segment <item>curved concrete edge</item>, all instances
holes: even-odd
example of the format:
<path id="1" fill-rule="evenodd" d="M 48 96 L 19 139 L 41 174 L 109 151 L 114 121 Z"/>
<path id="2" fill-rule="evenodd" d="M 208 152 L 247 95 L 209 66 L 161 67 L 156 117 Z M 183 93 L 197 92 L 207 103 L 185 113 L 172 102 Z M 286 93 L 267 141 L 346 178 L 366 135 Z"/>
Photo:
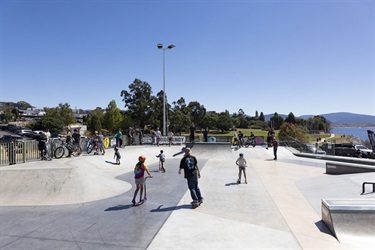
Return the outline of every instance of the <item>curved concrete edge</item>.
<path id="1" fill-rule="evenodd" d="M 111 174 L 106 171 L 86 162 L 84 163 L 79 158 L 66 160 L 64 159 L 59 162 L 57 160 L 53 163 L 65 167 L 56 167 L 50 168 L 41 163 L 39 167 L 6 169 L 0 169 L 0 175 L 1 179 L 0 184 L 0 206 L 31 206 L 60 205 L 75 204 L 89 202 L 103 199 L 115 196 L 124 193 L 131 189 L 131 184 L 117 179 Z M 69 166 L 73 162 L 79 166 Z"/>

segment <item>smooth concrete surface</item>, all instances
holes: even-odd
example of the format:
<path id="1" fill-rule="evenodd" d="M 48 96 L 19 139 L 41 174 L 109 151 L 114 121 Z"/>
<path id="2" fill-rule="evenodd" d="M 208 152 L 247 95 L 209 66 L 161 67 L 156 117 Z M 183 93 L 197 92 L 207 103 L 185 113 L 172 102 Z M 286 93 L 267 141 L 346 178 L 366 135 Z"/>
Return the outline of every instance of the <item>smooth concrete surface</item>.
<path id="1" fill-rule="evenodd" d="M 205 203 L 195 209 L 190 209 L 191 198 L 183 175 L 177 175 L 179 162 L 183 155 L 184 146 L 132 146 L 120 149 L 122 157 L 120 166 L 114 164 L 113 149 L 108 149 L 105 156 L 83 155 L 78 158 L 69 158 L 44 162 L 35 162 L 0 168 L 0 249 L 207 249 L 374 249 L 375 239 L 364 242 L 360 236 L 341 241 L 337 240 L 321 219 L 321 198 L 357 198 L 375 200 L 375 193 L 361 194 L 362 183 L 366 181 L 375 182 L 375 173 L 365 173 L 346 175 L 325 175 L 325 161 L 295 156 L 284 147 L 279 147 L 277 161 L 273 160 L 273 150 L 262 147 L 234 149 L 227 145 L 209 145 L 195 144 L 192 148 L 192 154 L 197 156 L 202 176 L 199 183 Z M 139 207 L 132 207 L 131 202 L 134 190 L 133 169 L 139 155 L 146 155 L 149 168 L 154 178 L 147 180 L 147 202 Z M 244 153 L 248 163 L 247 174 L 248 184 L 236 184 L 238 167 L 234 164 L 240 152 Z M 162 148 L 166 156 L 166 173 L 159 173 L 157 155 Z"/>
<path id="2" fill-rule="evenodd" d="M 375 166 L 366 165 L 360 164 L 343 162 L 333 161 L 328 161 L 330 162 L 326 162 L 326 173 L 329 174 L 347 174 L 360 173 L 371 172 L 375 172 Z"/>

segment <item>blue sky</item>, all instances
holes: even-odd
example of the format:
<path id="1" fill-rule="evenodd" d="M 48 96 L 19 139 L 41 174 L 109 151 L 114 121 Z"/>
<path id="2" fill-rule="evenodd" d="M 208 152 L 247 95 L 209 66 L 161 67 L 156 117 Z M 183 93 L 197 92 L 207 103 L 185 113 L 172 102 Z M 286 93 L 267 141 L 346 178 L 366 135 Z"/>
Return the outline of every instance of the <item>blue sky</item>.
<path id="1" fill-rule="evenodd" d="M 253 116 L 257 112 L 301 115 L 310 114 L 315 115 L 336 112 L 347 112 L 375 115 L 375 0 L 332 1 L 328 0 L 276 0 L 270 1 L 234 0 L 174 1 L 80 0 L 22 0 L 0 0 L 1 27 L 0 48 L 0 101 L 26 101 L 37 107 L 56 107 L 60 103 L 69 103 L 72 108 L 91 109 L 98 107 L 106 108 L 111 100 L 115 100 L 120 110 L 125 108 L 120 94 L 137 78 L 150 84 L 155 96 L 163 87 L 163 52 L 157 49 L 157 43 L 177 45 L 174 49 L 166 51 L 166 91 L 169 104 L 183 96 L 187 102 L 197 101 L 208 110 L 236 112 L 242 108 L 246 114 Z"/>

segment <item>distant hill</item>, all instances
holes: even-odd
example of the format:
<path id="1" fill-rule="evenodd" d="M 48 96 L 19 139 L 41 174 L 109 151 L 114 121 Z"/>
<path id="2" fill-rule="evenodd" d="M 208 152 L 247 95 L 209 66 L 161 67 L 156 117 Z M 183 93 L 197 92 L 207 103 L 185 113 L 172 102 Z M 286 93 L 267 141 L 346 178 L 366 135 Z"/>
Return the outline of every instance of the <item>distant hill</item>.
<path id="1" fill-rule="evenodd" d="M 320 116 L 324 116 L 327 120 L 336 125 L 352 125 L 361 124 L 374 125 L 375 123 L 375 116 L 359 114 L 357 114 L 346 112 L 338 112 L 336 113 L 320 114 Z M 316 115 L 303 115 L 298 117 L 299 118 L 306 119 L 314 117 Z M 267 114 L 269 115 L 265 115 L 265 120 L 268 121 L 275 114 Z M 285 119 L 288 115 L 280 114 L 278 115 L 282 117 Z"/>

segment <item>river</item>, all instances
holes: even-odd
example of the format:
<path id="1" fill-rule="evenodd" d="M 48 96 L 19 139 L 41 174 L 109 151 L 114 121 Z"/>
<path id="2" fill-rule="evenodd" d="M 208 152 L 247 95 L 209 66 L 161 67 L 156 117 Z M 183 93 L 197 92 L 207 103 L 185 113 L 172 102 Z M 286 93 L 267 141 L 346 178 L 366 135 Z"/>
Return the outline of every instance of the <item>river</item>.
<path id="1" fill-rule="evenodd" d="M 335 134 L 350 135 L 360 138 L 364 140 L 368 140 L 367 130 L 371 130 L 375 132 L 375 127 L 337 127 L 331 129 L 331 133 Z"/>

